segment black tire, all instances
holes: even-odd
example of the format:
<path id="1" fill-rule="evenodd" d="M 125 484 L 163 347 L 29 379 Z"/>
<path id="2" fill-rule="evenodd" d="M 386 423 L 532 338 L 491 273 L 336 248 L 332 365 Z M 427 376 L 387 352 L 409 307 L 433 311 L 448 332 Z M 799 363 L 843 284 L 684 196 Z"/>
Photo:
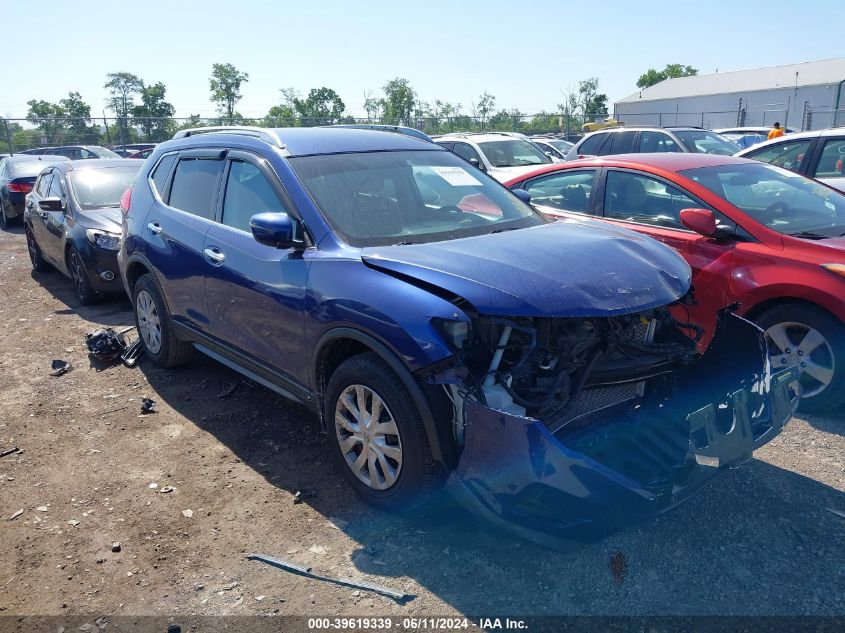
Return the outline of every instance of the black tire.
<path id="1" fill-rule="evenodd" d="M 5 228 L 11 227 L 20 224 L 21 220 L 21 216 L 11 217 L 7 217 L 5 204 L 3 202 L 0 198 L 0 227 Z"/>
<path id="2" fill-rule="evenodd" d="M 67 261 L 68 269 L 71 275 L 75 293 L 80 303 L 85 306 L 97 303 L 100 299 L 100 296 L 91 286 L 88 272 L 80 255 L 75 248 L 71 248 L 68 254 Z"/>
<path id="3" fill-rule="evenodd" d="M 132 303 L 136 327 L 143 346 L 145 355 L 158 367 L 173 367 L 183 364 L 189 360 L 193 354 L 194 349 L 192 345 L 178 339 L 165 303 L 152 274 L 148 273 L 138 278 L 132 290 Z M 139 298 L 144 294 L 142 301 L 151 300 L 154 309 L 158 319 L 158 349 L 154 350 L 154 339 L 150 340 L 144 334 L 144 328 L 139 316 Z"/>
<path id="4" fill-rule="evenodd" d="M 29 227 L 25 227 L 25 235 L 27 242 L 27 247 L 33 270 L 37 272 L 46 272 L 52 269 L 52 266 L 44 259 L 39 246 L 35 240 Z"/>
<path id="5" fill-rule="evenodd" d="M 845 402 L 845 325 L 827 312 L 811 305 L 795 303 L 776 306 L 757 317 L 757 323 L 770 334 L 770 355 L 773 359 L 773 370 L 797 363 L 802 374 L 801 384 L 808 396 L 802 396 L 798 410 L 815 413 L 829 411 Z M 812 348 L 810 357 L 805 356 L 801 348 L 802 328 L 813 329 L 824 338 L 825 344 Z M 808 361 L 816 367 L 828 367 L 833 369 L 832 377 L 825 387 L 819 388 L 823 383 L 810 374 L 806 368 Z M 780 349 L 773 336 L 779 330 L 785 332 L 790 343 L 799 343 L 789 347 L 789 354 Z"/>
<path id="6" fill-rule="evenodd" d="M 366 353 L 351 358 L 341 363 L 331 376 L 326 393 L 325 408 L 329 440 L 335 460 L 346 479 L 358 495 L 370 504 L 385 510 L 402 511 L 417 507 L 426 501 L 441 487 L 445 473 L 438 463 L 434 461 L 422 419 L 413 399 L 401 380 L 385 361 L 375 353 Z M 336 410 L 339 400 L 346 389 L 358 384 L 370 390 L 382 400 L 387 411 L 381 419 L 393 418 L 401 441 L 401 464 L 394 482 L 385 489 L 375 489 L 360 479 L 355 473 L 342 448 L 336 421 Z"/>

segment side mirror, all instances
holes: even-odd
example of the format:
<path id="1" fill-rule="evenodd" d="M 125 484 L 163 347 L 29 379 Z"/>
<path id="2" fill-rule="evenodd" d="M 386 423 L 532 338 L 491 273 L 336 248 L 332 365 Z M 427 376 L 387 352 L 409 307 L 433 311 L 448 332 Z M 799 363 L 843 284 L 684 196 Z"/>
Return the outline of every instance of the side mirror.
<path id="1" fill-rule="evenodd" d="M 683 226 L 695 232 L 708 237 L 714 237 L 717 233 L 717 225 L 715 216 L 712 211 L 707 209 L 693 208 L 688 208 L 680 211 L 680 221 Z"/>
<path id="2" fill-rule="evenodd" d="M 486 171 L 486 167 L 476 158 L 470 158 L 468 162 L 474 166 L 482 171 Z"/>
<path id="3" fill-rule="evenodd" d="M 41 210 L 46 211 L 63 211 L 64 205 L 60 197 L 49 197 L 43 199 L 39 201 L 39 206 Z"/>
<path id="4" fill-rule="evenodd" d="M 264 212 L 253 215 L 250 220 L 250 227 L 255 240 L 259 243 L 277 248 L 287 248 L 299 245 L 303 242 L 295 237 L 296 230 L 295 223 L 288 214 L 280 212 Z"/>
<path id="5" fill-rule="evenodd" d="M 531 194 L 524 189 L 518 189 L 513 189 L 512 192 L 515 195 L 521 200 L 527 204 L 530 204 L 531 200 Z"/>

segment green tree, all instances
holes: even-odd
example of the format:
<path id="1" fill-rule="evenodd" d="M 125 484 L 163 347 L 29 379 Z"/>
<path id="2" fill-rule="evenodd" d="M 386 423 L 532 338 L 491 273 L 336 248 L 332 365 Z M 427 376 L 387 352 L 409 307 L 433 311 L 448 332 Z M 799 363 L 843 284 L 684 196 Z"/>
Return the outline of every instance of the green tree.
<path id="1" fill-rule="evenodd" d="M 61 142 L 62 136 L 66 129 L 66 123 L 65 118 L 67 114 L 66 110 L 59 104 L 52 103 L 42 100 L 31 100 L 27 102 L 28 108 L 26 119 L 35 124 L 42 135 L 46 144 L 53 145 Z"/>
<path id="2" fill-rule="evenodd" d="M 318 89 L 311 89 L 308 95 L 304 100 L 293 96 L 293 106 L 298 115 L 303 119 L 306 125 L 326 125 L 342 117 L 345 105 L 337 93 L 330 88 L 322 87 Z"/>
<path id="3" fill-rule="evenodd" d="M 286 127 L 295 125 L 296 114 L 293 108 L 286 104 L 272 106 L 264 118 L 263 125 L 266 127 Z"/>
<path id="4" fill-rule="evenodd" d="M 76 141 L 81 142 L 90 142 L 89 139 L 96 139 L 98 135 L 97 129 L 90 126 L 91 112 L 90 106 L 82 100 L 81 95 L 77 92 L 70 92 L 67 98 L 60 100 L 59 104 L 65 112 L 68 118 L 67 125 L 72 131 Z"/>
<path id="5" fill-rule="evenodd" d="M 578 91 L 580 108 L 583 120 L 587 120 L 597 115 L 604 114 L 607 112 L 607 94 L 597 93 L 599 82 L 598 78 L 592 77 L 579 82 Z"/>
<path id="6" fill-rule="evenodd" d="M 174 115 L 176 109 L 165 99 L 166 88 L 162 81 L 142 88 L 140 95 L 142 103 L 133 107 L 132 112 L 133 119 L 139 124 L 148 139 L 163 140 L 170 136 L 173 126 L 168 119 Z"/>
<path id="7" fill-rule="evenodd" d="M 144 87 L 143 81 L 136 75 L 127 72 L 107 73 L 107 80 L 103 87 L 109 90 L 109 96 L 107 100 L 108 106 L 115 114 L 117 118 L 117 129 L 119 133 L 117 136 L 124 145 L 128 141 L 129 135 L 127 123 L 127 119 L 134 105 L 134 97 L 140 93 Z"/>
<path id="8" fill-rule="evenodd" d="M 366 93 L 365 92 L 364 109 L 366 111 L 368 120 L 377 120 L 380 118 L 385 106 L 385 100 L 382 98 L 378 98 Z"/>
<path id="9" fill-rule="evenodd" d="M 638 88 L 642 89 L 649 87 L 666 79 L 690 76 L 694 76 L 698 74 L 698 69 L 688 65 L 676 64 L 667 64 L 664 69 L 659 71 L 653 68 L 649 68 L 645 73 L 641 75 L 636 84 Z"/>
<path id="10" fill-rule="evenodd" d="M 484 129 L 485 124 L 494 110 L 496 98 L 485 90 L 480 96 L 477 102 L 472 104 L 473 116 L 478 119 L 482 130 Z"/>
<path id="11" fill-rule="evenodd" d="M 397 77 L 389 81 L 382 87 L 385 95 L 384 102 L 384 120 L 389 123 L 394 124 L 410 123 L 412 116 L 416 99 L 416 94 L 407 79 Z"/>
<path id="12" fill-rule="evenodd" d="M 107 80 L 103 87 L 109 90 L 109 96 L 107 100 L 109 109 L 113 111 L 117 117 L 122 118 L 128 117 L 134 105 L 134 97 L 141 93 L 144 88 L 143 81 L 137 76 L 131 73 L 123 72 L 107 73 Z"/>
<path id="13" fill-rule="evenodd" d="M 212 74 L 210 78 L 211 101 L 216 104 L 219 113 L 229 119 L 233 119 L 236 114 L 234 107 L 242 97 L 240 90 L 243 83 L 247 82 L 249 78 L 248 73 L 239 71 L 230 63 L 214 63 L 212 69 Z"/>

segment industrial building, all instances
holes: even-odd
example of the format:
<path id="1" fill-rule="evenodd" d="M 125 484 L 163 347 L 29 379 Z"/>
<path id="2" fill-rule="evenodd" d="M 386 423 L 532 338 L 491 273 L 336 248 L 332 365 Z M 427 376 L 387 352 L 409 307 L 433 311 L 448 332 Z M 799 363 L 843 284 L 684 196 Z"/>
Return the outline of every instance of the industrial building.
<path id="1" fill-rule="evenodd" d="M 807 130 L 826 128 L 845 124 L 845 57 L 764 68 L 668 79 L 637 92 L 614 104 L 614 118 L 630 125 L 686 125 L 715 128 L 745 125 L 771 125 L 776 121 L 791 128 Z"/>

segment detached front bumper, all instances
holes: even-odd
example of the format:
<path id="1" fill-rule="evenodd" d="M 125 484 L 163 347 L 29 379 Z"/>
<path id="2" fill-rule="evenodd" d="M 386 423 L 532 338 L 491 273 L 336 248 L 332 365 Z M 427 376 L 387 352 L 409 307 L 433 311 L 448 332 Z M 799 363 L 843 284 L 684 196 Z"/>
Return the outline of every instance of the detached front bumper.
<path id="1" fill-rule="evenodd" d="M 732 354 L 709 353 L 683 376 L 672 377 L 672 390 L 655 385 L 651 396 L 634 407 L 605 416 L 579 429 L 565 428 L 553 435 L 542 421 L 512 415 L 472 402 L 465 402 L 466 421 L 463 452 L 449 482 L 450 491 L 465 506 L 495 524 L 548 547 L 560 547 L 571 541 L 589 542 L 682 502 L 717 475 L 750 460 L 753 451 L 777 436 L 798 407 L 797 370 L 793 367 L 772 374 L 763 341 L 759 338 L 765 362 L 763 370 L 739 366 Z"/>

